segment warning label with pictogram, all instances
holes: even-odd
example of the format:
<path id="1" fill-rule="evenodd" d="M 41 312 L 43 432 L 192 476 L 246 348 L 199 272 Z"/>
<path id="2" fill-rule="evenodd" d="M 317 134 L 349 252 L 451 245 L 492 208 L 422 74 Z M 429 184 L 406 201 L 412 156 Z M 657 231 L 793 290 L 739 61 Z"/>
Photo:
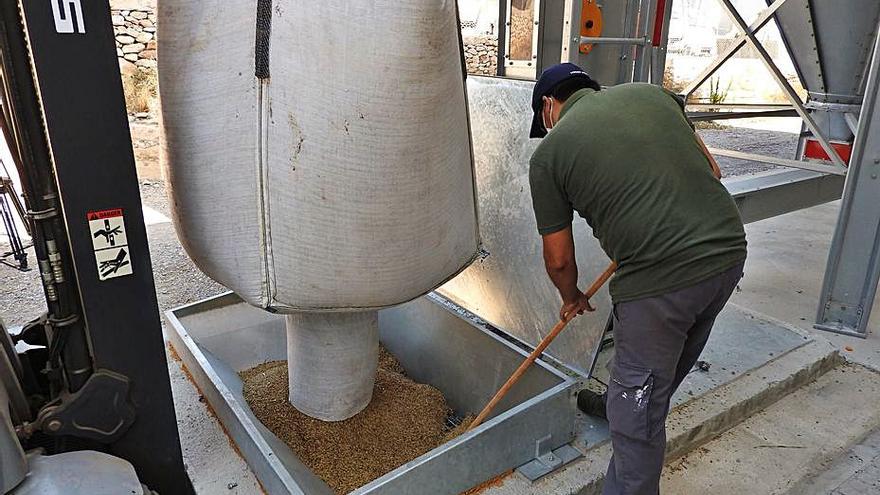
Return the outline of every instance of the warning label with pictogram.
<path id="1" fill-rule="evenodd" d="M 123 209 L 111 209 L 106 210 L 87 212 L 87 218 L 93 244 L 99 281 L 133 274 L 125 228 Z"/>

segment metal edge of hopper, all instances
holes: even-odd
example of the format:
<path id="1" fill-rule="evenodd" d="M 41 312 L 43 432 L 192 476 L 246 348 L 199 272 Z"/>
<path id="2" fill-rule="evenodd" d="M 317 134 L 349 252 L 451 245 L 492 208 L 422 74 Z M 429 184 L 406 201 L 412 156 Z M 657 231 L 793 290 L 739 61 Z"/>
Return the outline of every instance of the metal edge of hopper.
<path id="1" fill-rule="evenodd" d="M 574 438 L 575 427 L 573 406 L 569 407 L 579 383 L 577 378 L 539 360 L 535 364 L 559 379 L 560 383 L 497 415 L 476 429 L 446 443 L 356 490 L 355 495 L 395 493 L 406 493 L 420 486 L 419 478 L 439 479 L 431 461 L 447 455 L 447 464 L 460 468 L 467 474 L 434 487 L 438 493 L 453 493 L 460 488 L 466 489 L 504 471 L 529 463 L 537 456 L 535 446 L 528 447 L 529 456 L 503 466 L 486 466 L 484 455 L 488 450 L 523 450 L 521 446 L 515 446 L 517 432 L 530 431 L 537 419 L 546 422 L 556 421 L 565 431 L 564 446 Z M 242 404 L 213 369 L 208 358 L 183 325 L 181 319 L 205 310 L 220 308 L 241 301 L 233 292 L 227 293 L 166 311 L 164 315 L 171 328 L 168 338 L 194 384 L 206 398 L 227 434 L 254 471 L 268 493 L 308 494 L 268 443 L 260 427 L 248 418 L 247 404 Z M 482 319 L 436 293 L 430 293 L 426 298 L 508 349 L 525 358 L 528 353 L 523 348 L 500 335 L 504 331 L 486 324 Z M 472 467 L 477 460 L 483 462 L 480 472 L 493 474 L 478 474 Z M 474 442 L 485 437 L 486 442 Z"/>
<path id="2" fill-rule="evenodd" d="M 235 300 L 239 297 L 230 291 L 221 295 L 166 311 L 164 315 L 173 331 L 168 332 L 168 339 L 175 353 L 185 367 L 185 372 L 201 394 L 205 397 L 230 440 L 255 472 L 263 487 L 271 494 L 283 491 L 296 495 L 307 495 L 293 478 L 278 457 L 273 455 L 271 448 L 261 435 L 256 424 L 250 421 L 243 409 L 247 406 L 239 402 L 213 369 L 205 355 L 183 326 L 178 315 L 190 314 L 206 305 L 211 309 L 222 306 L 230 300 Z"/>

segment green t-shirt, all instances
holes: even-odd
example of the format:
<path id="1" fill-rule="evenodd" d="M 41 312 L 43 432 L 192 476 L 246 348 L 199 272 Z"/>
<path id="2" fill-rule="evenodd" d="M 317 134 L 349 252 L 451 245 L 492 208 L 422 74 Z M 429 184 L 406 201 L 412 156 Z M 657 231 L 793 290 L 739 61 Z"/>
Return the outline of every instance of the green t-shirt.
<path id="1" fill-rule="evenodd" d="M 726 189 L 713 175 L 710 164 L 695 138 L 694 131 L 683 111 L 683 103 L 673 94 L 651 84 L 634 83 L 620 85 L 598 92 L 586 88 L 573 94 L 565 104 L 559 121 L 539 145 L 530 162 L 530 184 L 538 230 L 543 236 L 571 225 L 574 210 L 588 222 L 606 254 L 620 265 L 610 285 L 613 302 L 623 302 L 663 294 L 695 284 L 730 268 L 746 258 L 745 233 L 737 207 Z"/>

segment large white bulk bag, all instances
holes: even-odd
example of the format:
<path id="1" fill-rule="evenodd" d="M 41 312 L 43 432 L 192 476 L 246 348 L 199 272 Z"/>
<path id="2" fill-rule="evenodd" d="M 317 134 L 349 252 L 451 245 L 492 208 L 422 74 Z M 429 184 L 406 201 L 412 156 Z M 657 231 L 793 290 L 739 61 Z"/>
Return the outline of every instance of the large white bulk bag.
<path id="1" fill-rule="evenodd" d="M 175 224 L 184 247 L 201 270 L 254 305 L 282 312 L 369 309 L 402 303 L 427 292 L 461 271 L 474 257 L 479 246 L 471 149 L 455 1 L 279 0 L 162 0 L 159 4 L 159 68 L 167 176 L 171 184 Z"/>

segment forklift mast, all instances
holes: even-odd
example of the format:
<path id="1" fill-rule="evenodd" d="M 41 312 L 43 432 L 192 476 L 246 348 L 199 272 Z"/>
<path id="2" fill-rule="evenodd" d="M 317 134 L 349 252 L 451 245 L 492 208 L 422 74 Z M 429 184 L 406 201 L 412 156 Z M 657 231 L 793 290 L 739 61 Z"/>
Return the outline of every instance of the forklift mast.
<path id="1" fill-rule="evenodd" d="M 18 339 L 46 346 L 43 362 L 25 359 L 38 373 L 37 379 L 20 377 L 33 401 L 35 382 L 46 382 L 43 404 L 33 404 L 30 417 L 22 418 L 25 436 L 54 438 L 54 454 L 87 446 L 130 461 L 142 482 L 159 493 L 193 493 L 183 464 L 136 171 L 108 0 L 32 0 L 0 4 L 0 51 L 2 66 L 4 135 L 20 169 L 27 212 L 48 307 L 47 314 L 27 327 Z"/>

